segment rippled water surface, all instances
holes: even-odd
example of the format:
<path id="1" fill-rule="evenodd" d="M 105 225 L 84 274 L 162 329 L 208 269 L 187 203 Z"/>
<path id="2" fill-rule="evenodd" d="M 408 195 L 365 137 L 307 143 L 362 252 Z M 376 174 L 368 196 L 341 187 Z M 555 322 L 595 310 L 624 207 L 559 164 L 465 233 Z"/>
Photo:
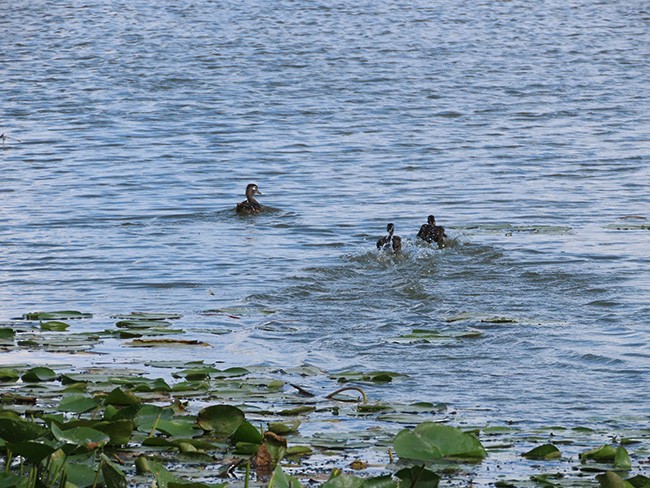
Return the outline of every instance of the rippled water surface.
<path id="1" fill-rule="evenodd" d="M 142 1 L 13 2 L 4 14 L 0 130 L 5 133 L 0 191 L 0 316 L 5 319 L 33 310 L 80 309 L 102 317 L 134 310 L 181 312 L 185 326 L 214 345 L 213 349 L 189 354 L 239 364 L 316 365 L 326 369 L 398 370 L 410 376 L 380 394 L 405 399 L 447 402 L 472 417 L 566 424 L 594 418 L 633 423 L 650 414 L 650 164 L 648 82 L 650 51 L 650 10 L 646 1 L 451 2 L 403 1 L 153 2 Z M 451 244 L 441 251 L 416 241 L 415 233 L 431 212 L 447 230 Z M 233 210 L 249 181 L 260 185 L 265 213 L 241 218 Z M 400 256 L 377 254 L 374 243 L 392 221 L 405 244 Z M 481 337 L 424 342 L 403 339 L 414 329 L 435 330 L 452 337 L 479 330 Z M 131 362 L 133 352 L 117 347 L 110 354 Z M 239 319 L 203 312 L 228 307 Z M 202 334 L 202 328 L 224 326 L 225 335 Z"/>

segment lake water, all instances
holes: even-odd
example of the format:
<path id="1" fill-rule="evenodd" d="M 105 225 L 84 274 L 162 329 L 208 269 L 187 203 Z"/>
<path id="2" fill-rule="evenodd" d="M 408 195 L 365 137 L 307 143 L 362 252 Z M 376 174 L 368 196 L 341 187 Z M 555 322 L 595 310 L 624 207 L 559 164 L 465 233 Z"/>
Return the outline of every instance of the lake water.
<path id="1" fill-rule="evenodd" d="M 569 425 L 590 420 L 646 427 L 650 408 L 650 107 L 649 101 L 650 10 L 646 1 L 482 1 L 478 2 L 286 0 L 265 2 L 85 1 L 14 2 L 4 11 L 0 130 L 8 136 L 1 151 L 0 220 L 0 319 L 36 310 L 78 309 L 111 324 L 110 314 L 135 310 L 183 313 L 182 324 L 214 348 L 188 353 L 188 358 L 288 367 L 309 364 L 334 372 L 347 369 L 400 371 L 410 376 L 377 393 L 380 397 L 447 402 L 467 418 Z M 415 233 L 431 212 L 446 229 L 451 243 L 442 251 L 415 240 Z M 233 210 L 250 181 L 260 185 L 265 213 L 241 218 Z M 392 221 L 405 246 L 399 256 L 378 254 L 374 244 Z M 427 342 L 404 338 L 414 329 L 440 332 L 449 338 Z M 142 352 L 106 346 L 114 359 L 137 362 Z M 456 338 L 473 330 L 483 332 L 478 338 Z M 204 333 L 222 327 L 225 334 Z"/>

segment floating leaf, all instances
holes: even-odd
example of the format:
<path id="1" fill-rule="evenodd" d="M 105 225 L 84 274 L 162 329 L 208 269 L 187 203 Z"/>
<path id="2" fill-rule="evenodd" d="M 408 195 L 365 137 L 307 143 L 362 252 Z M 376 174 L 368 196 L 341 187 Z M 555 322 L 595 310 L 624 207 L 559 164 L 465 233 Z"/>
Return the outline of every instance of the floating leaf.
<path id="1" fill-rule="evenodd" d="M 304 457 L 309 456 L 313 454 L 313 450 L 308 446 L 292 446 L 287 448 L 286 457 Z"/>
<path id="2" fill-rule="evenodd" d="M 477 438 L 454 427 L 430 422 L 424 422 L 416 427 L 413 431 L 405 429 L 398 433 L 394 441 L 395 450 L 400 458 L 427 461 L 445 457 L 474 458 L 479 459 L 485 457 L 487 453 Z"/>
<path id="3" fill-rule="evenodd" d="M 304 406 L 294 407 L 296 408 L 282 410 L 278 412 L 278 415 L 285 416 L 290 416 L 299 415 L 303 414 L 310 413 L 316 410 L 316 407 L 312 406 L 302 405 Z"/>
<path id="4" fill-rule="evenodd" d="M 16 443 L 24 441 L 30 441 L 43 436 L 48 432 L 45 428 L 33 422 L 29 422 L 20 419 L 6 418 L 0 418 L 0 437 L 8 442 Z"/>
<path id="5" fill-rule="evenodd" d="M 75 394 L 71 394 L 63 397 L 59 404 L 59 411 L 79 414 L 93 410 L 99 406 L 101 402 L 95 398 L 88 397 L 83 395 Z"/>
<path id="6" fill-rule="evenodd" d="M 46 322 L 40 322 L 40 326 L 41 330 L 46 331 L 54 331 L 61 332 L 65 331 L 69 328 L 69 324 L 59 321 L 48 321 Z"/>
<path id="7" fill-rule="evenodd" d="M 637 475 L 633 477 L 626 480 L 626 482 L 630 484 L 632 487 L 637 488 L 650 488 L 650 478 L 647 477 L 642 475 Z"/>
<path id="8" fill-rule="evenodd" d="M 22 375 L 22 380 L 26 382 L 43 382 L 52 381 L 56 379 L 57 377 L 56 373 L 51 369 L 46 367 L 36 367 L 30 369 Z"/>
<path id="9" fill-rule="evenodd" d="M 105 405 L 113 405 L 124 406 L 133 405 L 141 403 L 141 401 L 132 391 L 128 390 L 123 390 L 118 387 L 111 391 L 108 396 L 104 400 Z"/>
<path id="10" fill-rule="evenodd" d="M 619 475 L 611 471 L 601 474 L 597 475 L 596 478 L 600 484 L 600 488 L 628 488 L 630 485 L 623 480 Z"/>
<path id="11" fill-rule="evenodd" d="M 521 455 L 527 459 L 536 460 L 547 460 L 556 459 L 561 457 L 561 453 L 557 447 L 551 444 L 544 444 L 533 449 Z"/>
<path id="12" fill-rule="evenodd" d="M 583 463 L 588 460 L 592 460 L 598 462 L 614 462 L 616 454 L 616 448 L 610 445 L 603 445 L 580 454 L 580 458 Z"/>
<path id="13" fill-rule="evenodd" d="M 32 441 L 26 441 L 9 444 L 8 447 L 14 455 L 20 455 L 32 463 L 37 464 L 41 462 L 44 459 L 50 456 L 56 449 L 56 448 L 41 442 L 30 440 Z"/>
<path id="14" fill-rule="evenodd" d="M 114 446 L 122 446 L 128 444 L 130 440 L 134 429 L 134 425 L 133 421 L 125 419 L 121 419 L 119 420 L 98 422 L 92 427 L 106 434 L 110 437 L 109 445 Z"/>
<path id="15" fill-rule="evenodd" d="M 160 313 L 138 312 L 132 312 L 131 314 L 121 315 L 113 315 L 112 318 L 120 320 L 150 321 L 158 321 L 175 320 L 180 319 L 183 315 L 172 313 Z"/>
<path id="16" fill-rule="evenodd" d="M 190 421 L 180 419 L 170 420 L 160 419 L 155 426 L 157 430 L 167 435 L 175 437 L 191 437 L 196 433 L 194 419 Z"/>
<path id="17" fill-rule="evenodd" d="M 409 468 L 404 468 L 395 473 L 395 476 L 400 479 L 399 488 L 435 488 L 439 485 L 440 477 L 435 473 L 427 469 L 423 466 L 416 466 Z"/>
<path id="18" fill-rule="evenodd" d="M 301 488 L 302 486 L 297 478 L 292 476 L 285 474 L 279 465 L 274 470 L 268 486 L 272 486 L 275 488 Z"/>
<path id="19" fill-rule="evenodd" d="M 154 327 L 159 328 L 164 328 L 172 324 L 171 322 L 160 320 L 159 321 L 145 320 L 139 319 L 141 320 L 125 320 L 116 322 L 115 326 L 119 328 L 142 329 L 149 329 Z"/>
<path id="20" fill-rule="evenodd" d="M 238 377 L 246 375 L 250 373 L 248 369 L 240 367 L 234 367 L 221 371 L 218 370 L 211 375 L 211 376 L 215 378 L 221 378 Z"/>
<path id="21" fill-rule="evenodd" d="M 18 371 L 14 369 L 6 368 L 0 368 L 0 382 L 13 382 L 17 381 L 20 377 L 20 375 Z"/>
<path id="22" fill-rule="evenodd" d="M 186 346 L 190 346 L 211 347 L 208 343 L 196 340 L 165 339 L 135 339 L 125 345 L 133 347 L 144 347 L 148 348 L 155 347 L 165 347 Z"/>
<path id="23" fill-rule="evenodd" d="M 118 466 L 112 463 L 106 455 L 102 453 L 101 458 L 101 469 L 106 488 L 127 488 L 127 483 L 125 475 Z"/>
<path id="24" fill-rule="evenodd" d="M 263 441 L 263 434 L 254 426 L 248 421 L 244 420 L 234 433 L 230 436 L 230 440 L 235 443 L 244 442 L 244 443 L 259 444 Z"/>
<path id="25" fill-rule="evenodd" d="M 97 478 L 97 472 L 92 465 L 84 463 L 73 463 L 66 459 L 64 466 L 66 482 L 66 486 L 71 485 L 80 488 L 90 488 L 95 482 Z"/>
<path id="26" fill-rule="evenodd" d="M 299 420 L 295 420 L 289 423 L 275 422 L 268 422 L 268 430 L 275 433 L 279 435 L 285 435 L 296 432 L 301 423 Z"/>
<path id="27" fill-rule="evenodd" d="M 204 431 L 209 431 L 217 437 L 222 438 L 228 437 L 234 433 L 245 420 L 244 413 L 237 407 L 226 405 L 215 405 L 202 409 L 198 414 L 197 419 L 197 423 Z"/>
<path id="28" fill-rule="evenodd" d="M 631 460 L 627 451 L 624 447 L 620 446 L 616 448 L 614 460 L 614 467 L 616 468 L 623 469 L 627 470 L 631 468 Z"/>
<path id="29" fill-rule="evenodd" d="M 14 329 L 2 327 L 1 329 L 0 327 L 0 340 L 12 340 L 15 336 L 16 333 Z"/>
<path id="30" fill-rule="evenodd" d="M 55 320 L 78 319 L 92 318 L 92 314 L 88 313 L 83 313 L 76 311 L 56 311 L 52 312 L 34 312 L 23 314 L 23 318 L 27 320 Z"/>
<path id="31" fill-rule="evenodd" d="M 66 430 L 60 429 L 56 424 L 52 424 L 51 428 L 52 432 L 57 440 L 76 445 L 84 448 L 90 450 L 96 449 L 105 445 L 110 441 L 110 437 L 106 434 L 98 430 L 87 427 L 76 427 Z"/>

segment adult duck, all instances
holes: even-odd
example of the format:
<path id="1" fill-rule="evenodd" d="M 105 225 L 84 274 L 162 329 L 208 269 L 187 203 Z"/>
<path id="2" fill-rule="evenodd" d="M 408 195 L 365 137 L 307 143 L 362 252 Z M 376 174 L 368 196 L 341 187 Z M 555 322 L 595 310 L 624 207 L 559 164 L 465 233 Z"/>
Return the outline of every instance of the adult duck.
<path id="1" fill-rule="evenodd" d="M 261 212 L 262 208 L 261 204 L 253 197 L 256 195 L 262 195 L 257 185 L 252 183 L 247 185 L 245 194 L 247 199 L 242 202 L 237 204 L 236 212 L 242 214 L 248 214 L 257 213 Z"/>
<path id="2" fill-rule="evenodd" d="M 386 249 L 391 249 L 395 252 L 401 251 L 401 237 L 394 235 L 394 224 L 390 222 L 387 226 L 387 235 L 380 238 L 377 242 L 377 247 L 379 250 Z"/>
<path id="3" fill-rule="evenodd" d="M 427 219 L 427 223 L 422 225 L 417 235 L 417 237 L 429 243 L 436 242 L 441 249 L 444 246 L 447 238 L 444 227 L 436 225 L 435 217 L 433 215 L 429 215 Z"/>

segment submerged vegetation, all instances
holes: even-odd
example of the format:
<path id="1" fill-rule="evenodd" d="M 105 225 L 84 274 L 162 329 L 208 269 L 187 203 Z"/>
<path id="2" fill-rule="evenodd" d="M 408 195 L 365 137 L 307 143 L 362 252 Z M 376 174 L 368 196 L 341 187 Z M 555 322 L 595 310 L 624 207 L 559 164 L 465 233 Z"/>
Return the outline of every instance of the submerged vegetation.
<path id="1" fill-rule="evenodd" d="M 609 426 L 549 427 L 526 432 L 514 422 L 504 425 L 468 425 L 444 404 L 424 402 L 405 404 L 380 402 L 381 391 L 405 376 L 392 371 L 360 371 L 326 372 L 312 366 L 282 369 L 256 366 L 234 367 L 218 363 L 167 359 L 145 362 L 137 367 L 94 364 L 83 368 L 66 364 L 6 364 L 0 367 L 0 450 L 4 464 L 0 477 L 0 487 L 97 487 L 156 486 L 160 488 L 245 486 L 346 488 L 350 487 L 415 488 L 468 485 L 650 487 L 647 469 L 650 462 L 650 429 L 612 433 Z M 117 339 L 123 347 L 159 348 L 163 351 L 210 346 L 202 341 L 177 339 L 183 330 L 173 326 L 179 315 L 137 313 L 113 317 L 114 328 L 81 333 L 71 332 L 71 320 L 93 320 L 93 315 L 71 311 L 25 314 L 22 320 L 0 324 L 0 348 L 5 351 L 87 353 L 105 338 Z M 480 336 L 474 331 L 453 337 L 416 329 L 398 341 L 465 340 Z M 315 377 L 328 391 L 312 391 L 300 381 Z"/>

